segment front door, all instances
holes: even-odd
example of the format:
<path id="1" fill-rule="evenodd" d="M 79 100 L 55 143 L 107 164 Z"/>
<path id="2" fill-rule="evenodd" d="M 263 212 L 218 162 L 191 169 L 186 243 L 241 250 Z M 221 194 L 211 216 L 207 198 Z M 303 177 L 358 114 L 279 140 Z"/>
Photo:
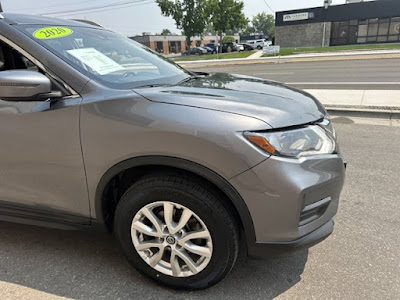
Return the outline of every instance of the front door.
<path id="1" fill-rule="evenodd" d="M 85 224 L 89 218 L 89 204 L 79 134 L 79 110 L 80 98 L 63 98 L 55 102 L 48 102 L 4 101 L 0 99 L 0 209 L 10 211 L 14 208 L 35 216 L 39 213 L 44 219 L 59 218 L 72 221 L 78 219 Z M 27 69 L 35 71 L 40 71 L 37 67 L 18 52 L 6 44 L 0 41 L 0 71 L 19 69 Z"/>

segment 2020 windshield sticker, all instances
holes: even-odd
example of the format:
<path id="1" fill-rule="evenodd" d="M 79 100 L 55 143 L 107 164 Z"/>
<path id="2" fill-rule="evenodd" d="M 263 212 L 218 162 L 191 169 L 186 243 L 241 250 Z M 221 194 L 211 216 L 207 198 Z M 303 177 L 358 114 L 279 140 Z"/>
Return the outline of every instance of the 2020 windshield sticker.
<path id="1" fill-rule="evenodd" d="M 38 39 L 50 39 L 61 38 L 72 34 L 74 32 L 70 29 L 65 27 L 47 27 L 36 30 L 33 34 L 33 36 Z"/>
<path id="2" fill-rule="evenodd" d="M 80 49 L 67 50 L 67 52 L 76 58 L 96 72 L 100 75 L 105 75 L 114 72 L 126 69 L 116 62 L 99 51 L 93 48 L 84 48 Z"/>

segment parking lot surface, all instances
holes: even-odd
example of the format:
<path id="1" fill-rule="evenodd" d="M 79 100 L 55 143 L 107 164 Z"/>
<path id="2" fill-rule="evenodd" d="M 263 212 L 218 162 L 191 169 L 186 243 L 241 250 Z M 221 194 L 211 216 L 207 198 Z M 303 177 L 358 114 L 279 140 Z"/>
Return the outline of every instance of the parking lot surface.
<path id="1" fill-rule="evenodd" d="M 0 223 L 0 299 L 7 299 L 161 299 L 349 299 L 400 299 L 400 216 L 399 203 L 400 187 L 399 183 L 400 165 L 400 127 L 384 126 L 378 121 L 360 123 L 346 117 L 334 118 L 342 150 L 348 161 L 347 177 L 336 222 L 335 233 L 322 243 L 310 249 L 291 256 L 259 261 L 245 260 L 242 256 L 230 275 L 218 285 L 204 291 L 176 291 L 157 285 L 142 276 L 131 267 L 120 253 L 114 239 L 110 236 L 85 232 L 56 230 L 16 224 Z"/>

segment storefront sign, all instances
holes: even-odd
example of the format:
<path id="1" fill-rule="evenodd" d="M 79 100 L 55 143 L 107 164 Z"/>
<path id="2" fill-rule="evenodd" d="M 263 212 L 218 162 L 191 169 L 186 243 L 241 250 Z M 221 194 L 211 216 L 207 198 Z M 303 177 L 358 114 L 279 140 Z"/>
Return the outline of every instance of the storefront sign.
<path id="1" fill-rule="evenodd" d="M 288 14 L 283 16 L 283 20 L 284 22 L 295 21 L 304 20 L 308 20 L 310 17 L 308 12 L 301 12 L 303 13 Z"/>
<path id="2" fill-rule="evenodd" d="M 263 52 L 266 54 L 279 54 L 280 52 L 280 46 L 266 46 L 263 48 Z"/>

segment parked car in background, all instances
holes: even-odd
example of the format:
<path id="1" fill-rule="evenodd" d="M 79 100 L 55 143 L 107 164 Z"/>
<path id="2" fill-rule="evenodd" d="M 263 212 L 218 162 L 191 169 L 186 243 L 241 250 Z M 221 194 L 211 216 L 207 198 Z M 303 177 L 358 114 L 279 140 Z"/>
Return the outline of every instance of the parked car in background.
<path id="1" fill-rule="evenodd" d="M 219 46 L 218 44 L 210 43 L 211 44 L 207 44 L 204 46 L 212 49 L 213 49 L 214 53 L 217 53 L 218 51 Z"/>
<path id="2" fill-rule="evenodd" d="M 241 52 L 245 50 L 244 46 L 241 44 L 237 44 L 237 51 Z"/>
<path id="3" fill-rule="evenodd" d="M 247 41 L 247 45 L 248 44 L 254 47 L 254 49 L 258 49 L 259 50 L 263 49 L 264 46 L 267 46 L 266 42 L 264 41 L 266 40 L 260 39 L 262 40 Z"/>
<path id="4" fill-rule="evenodd" d="M 206 46 L 202 47 L 202 48 L 206 49 L 208 54 L 216 54 L 217 53 L 217 49 L 213 49 L 207 46 Z"/>
<path id="5" fill-rule="evenodd" d="M 208 53 L 209 52 L 205 49 L 201 47 L 194 47 L 196 48 L 192 48 L 184 52 L 183 53 L 184 56 L 191 55 L 203 55 Z"/>
<path id="6" fill-rule="evenodd" d="M 200 49 L 198 50 L 203 52 L 203 54 L 209 54 L 213 52 L 209 52 L 209 49 L 204 48 L 206 47 L 200 46 L 196 48 Z"/>
<path id="7" fill-rule="evenodd" d="M 265 40 L 264 44 L 266 45 L 264 46 L 272 46 L 273 44 L 273 42 L 268 40 Z"/>
<path id="8" fill-rule="evenodd" d="M 235 42 L 230 42 L 228 43 L 223 43 L 222 46 L 222 53 L 233 52 L 239 51 L 238 50 L 237 45 Z"/>
<path id="9" fill-rule="evenodd" d="M 247 43 L 244 43 L 240 45 L 244 46 L 243 47 L 245 52 L 246 51 L 251 51 L 255 50 L 255 49 L 254 45 L 251 45 Z"/>

